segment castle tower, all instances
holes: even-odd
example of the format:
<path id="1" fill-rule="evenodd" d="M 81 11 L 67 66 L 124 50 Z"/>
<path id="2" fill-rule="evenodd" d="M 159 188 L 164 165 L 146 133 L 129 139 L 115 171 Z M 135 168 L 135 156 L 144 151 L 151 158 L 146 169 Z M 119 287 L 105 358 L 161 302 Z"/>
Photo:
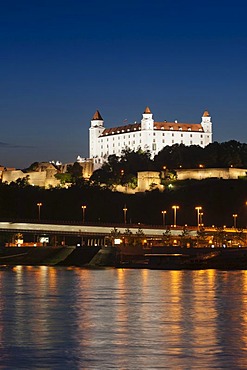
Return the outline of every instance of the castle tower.
<path id="1" fill-rule="evenodd" d="M 91 126 L 89 129 L 89 158 L 95 158 L 100 156 L 99 150 L 100 150 L 98 143 L 98 137 L 101 135 L 105 128 L 104 127 L 104 122 L 102 117 L 98 110 L 97 109 L 91 121 Z"/>
<path id="2" fill-rule="evenodd" d="M 208 111 L 206 111 L 208 110 L 204 111 L 202 118 L 201 125 L 206 135 L 205 138 L 205 146 L 212 142 L 212 124 L 211 117 Z"/>
<path id="3" fill-rule="evenodd" d="M 154 126 L 154 121 L 152 117 L 154 115 L 151 112 L 150 108 L 147 106 L 142 116 L 144 116 L 143 117 L 141 121 L 141 130 L 153 130 Z"/>

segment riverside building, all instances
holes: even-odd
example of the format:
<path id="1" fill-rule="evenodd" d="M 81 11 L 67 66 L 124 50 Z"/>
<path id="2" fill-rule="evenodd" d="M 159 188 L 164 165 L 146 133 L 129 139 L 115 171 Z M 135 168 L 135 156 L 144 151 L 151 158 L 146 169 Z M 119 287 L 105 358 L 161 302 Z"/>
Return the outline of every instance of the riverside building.
<path id="1" fill-rule="evenodd" d="M 153 115 L 149 107 L 146 107 L 140 123 L 136 123 L 109 128 L 104 127 L 104 121 L 99 111 L 96 111 L 91 121 L 91 125 L 89 129 L 89 156 L 93 161 L 96 167 L 100 166 L 103 162 L 107 160 L 108 156 L 114 154 L 120 156 L 123 149 L 129 148 L 135 151 L 139 149 L 146 151 L 150 151 L 152 158 L 167 145 L 181 144 L 188 145 L 197 145 L 204 147 L 212 142 L 212 124 L 210 115 L 208 111 L 204 112 L 200 123 L 183 123 L 176 121 L 172 122 L 164 121 L 158 122 L 153 120 Z"/>

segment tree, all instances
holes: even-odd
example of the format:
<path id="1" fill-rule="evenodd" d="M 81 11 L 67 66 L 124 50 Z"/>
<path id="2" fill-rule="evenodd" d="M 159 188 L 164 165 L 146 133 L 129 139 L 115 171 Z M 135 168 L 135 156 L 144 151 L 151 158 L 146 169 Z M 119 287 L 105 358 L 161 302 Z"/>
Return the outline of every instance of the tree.
<path id="1" fill-rule="evenodd" d="M 178 236 L 180 236 L 180 242 L 181 246 L 186 246 L 186 247 L 191 245 L 192 243 L 192 239 L 190 235 L 190 230 L 185 226 L 184 225 L 182 233 Z"/>
<path id="2" fill-rule="evenodd" d="M 243 229 L 238 229 L 236 233 L 235 231 L 233 238 L 233 242 L 235 245 L 240 244 L 240 245 L 244 243 L 246 243 L 246 239 L 245 235 L 243 231 Z"/>
<path id="3" fill-rule="evenodd" d="M 75 183 L 77 179 L 82 178 L 83 174 L 83 169 L 81 165 L 77 162 L 76 161 L 73 165 L 69 165 L 67 169 L 67 173 L 71 175 L 71 182 L 74 183 Z"/>
<path id="4" fill-rule="evenodd" d="M 126 229 L 124 232 L 124 245 L 128 245 L 133 246 L 134 244 L 134 237 L 132 231 L 130 229 Z"/>
<path id="5" fill-rule="evenodd" d="M 163 232 L 162 238 L 162 242 L 163 242 L 165 246 L 170 246 L 172 244 L 171 241 L 172 240 L 171 231 L 168 227 L 165 232 L 164 234 Z"/>
<path id="6" fill-rule="evenodd" d="M 137 233 L 136 231 L 134 242 L 134 246 L 139 245 L 141 245 L 143 240 L 145 236 L 145 235 L 142 229 L 138 228 Z"/>
<path id="7" fill-rule="evenodd" d="M 67 183 L 71 183 L 72 181 L 72 175 L 70 173 L 66 172 L 67 173 L 59 173 L 55 174 L 55 178 L 60 181 L 61 184 L 64 185 Z"/>
<path id="8" fill-rule="evenodd" d="M 219 227 L 218 228 L 217 226 L 216 231 L 214 235 L 214 240 L 216 244 L 216 246 L 220 246 L 221 247 L 222 245 L 227 243 L 227 235 L 224 229 L 225 228 Z"/>
<path id="9" fill-rule="evenodd" d="M 93 175 L 91 176 L 91 180 L 96 182 L 105 184 L 110 187 L 117 185 L 128 186 L 134 189 L 137 185 L 137 172 L 152 169 L 154 168 L 153 162 L 150 158 L 150 153 L 139 150 L 136 152 L 129 149 L 123 149 L 121 157 L 116 156 L 115 154 L 108 157 L 108 161 L 98 170 L 94 171 Z"/>
<path id="10" fill-rule="evenodd" d="M 115 228 L 111 230 L 109 236 L 105 239 L 109 239 L 107 240 L 111 243 L 109 244 L 112 245 L 113 247 L 115 239 L 119 239 L 121 235 L 121 232 L 116 228 Z"/>
<path id="11" fill-rule="evenodd" d="M 30 186 L 29 181 L 29 176 L 26 176 L 22 178 L 18 178 L 16 181 L 12 181 L 10 184 L 10 186 L 14 187 L 23 188 Z"/>
<path id="12" fill-rule="evenodd" d="M 205 229 L 204 227 L 200 227 L 197 231 L 197 245 L 199 246 L 201 244 L 205 245 L 206 243 L 206 234 Z"/>

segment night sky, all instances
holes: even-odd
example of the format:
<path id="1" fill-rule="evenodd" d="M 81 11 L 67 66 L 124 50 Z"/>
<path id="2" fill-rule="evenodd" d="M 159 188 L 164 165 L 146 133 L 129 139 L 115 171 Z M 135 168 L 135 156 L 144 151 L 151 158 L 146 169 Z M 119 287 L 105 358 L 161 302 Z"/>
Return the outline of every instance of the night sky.
<path id="1" fill-rule="evenodd" d="M 65 162 L 75 162 L 77 155 L 88 157 L 88 128 L 95 109 L 99 110 L 107 126 L 121 125 L 125 119 L 130 123 L 140 120 L 147 104 L 158 121 L 176 119 L 181 122 L 199 123 L 204 110 L 208 109 L 212 117 L 215 141 L 223 142 L 233 139 L 247 143 L 246 117 L 247 113 L 247 24 L 246 20 L 247 4 L 245 0 L 226 1 L 144 0 L 29 0 L 2 0 L 0 11 L 0 118 L 1 126 L 0 149 L 0 165 L 24 168 L 36 161 L 59 160 Z"/>

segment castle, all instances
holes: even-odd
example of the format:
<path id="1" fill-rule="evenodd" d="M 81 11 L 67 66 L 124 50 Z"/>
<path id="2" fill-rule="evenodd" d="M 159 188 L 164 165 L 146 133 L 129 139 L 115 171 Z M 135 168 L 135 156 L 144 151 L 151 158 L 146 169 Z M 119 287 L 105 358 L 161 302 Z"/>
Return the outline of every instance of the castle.
<path id="1" fill-rule="evenodd" d="M 204 112 L 200 123 L 181 123 L 177 121 L 171 122 L 164 121 L 160 122 L 154 121 L 152 112 L 149 107 L 146 107 L 140 123 L 129 124 L 111 128 L 105 128 L 103 118 L 97 109 L 91 121 L 91 125 L 89 129 L 89 158 L 93 159 L 96 168 L 107 160 L 108 156 L 114 154 L 120 156 L 123 149 L 129 148 L 135 151 L 139 149 L 146 151 L 150 151 L 152 158 L 167 145 L 179 144 L 190 145 L 197 145 L 204 147 L 212 142 L 212 124 L 210 115 L 208 111 Z"/>

